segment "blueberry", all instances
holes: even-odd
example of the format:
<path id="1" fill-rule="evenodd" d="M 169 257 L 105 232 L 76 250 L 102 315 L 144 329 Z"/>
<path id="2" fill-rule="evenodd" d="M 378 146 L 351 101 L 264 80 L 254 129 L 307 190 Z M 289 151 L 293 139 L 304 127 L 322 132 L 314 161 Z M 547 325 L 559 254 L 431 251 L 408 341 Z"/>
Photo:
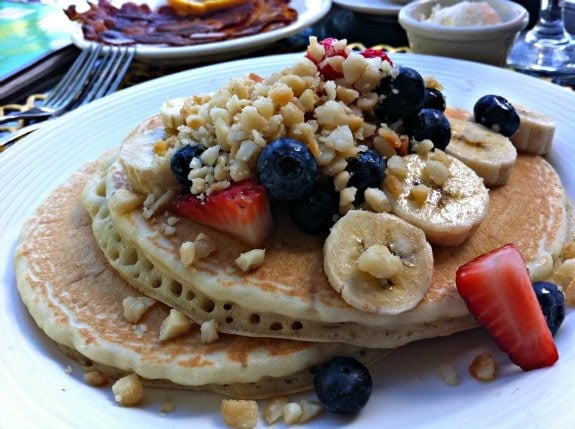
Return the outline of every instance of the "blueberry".
<path id="1" fill-rule="evenodd" d="M 291 219 L 300 229 L 309 234 L 326 234 L 334 223 L 335 217 L 339 211 L 339 197 L 331 181 L 327 182 L 317 182 L 310 191 L 301 197 L 290 202 L 288 209 Z"/>
<path id="2" fill-rule="evenodd" d="M 180 147 L 173 155 L 170 161 L 170 166 L 172 173 L 178 181 L 183 185 L 189 187 L 191 186 L 191 182 L 189 181 L 188 176 L 190 169 L 190 163 L 193 158 L 200 156 L 205 149 L 204 145 L 198 144 L 194 145 L 188 145 Z"/>
<path id="3" fill-rule="evenodd" d="M 501 96 L 489 94 L 482 97 L 474 104 L 474 115 L 475 121 L 507 137 L 512 136 L 518 129 L 520 125 L 520 117 L 515 109 L 508 100 Z"/>
<path id="4" fill-rule="evenodd" d="M 538 281 L 533 283 L 533 287 L 542 310 L 547 322 L 548 327 L 554 336 L 561 325 L 565 317 L 565 299 L 562 290 L 554 283 L 543 281 Z"/>
<path id="5" fill-rule="evenodd" d="M 397 75 L 390 75 L 381 79 L 376 89 L 379 96 L 379 100 L 374 110 L 375 113 L 380 120 L 389 124 L 393 123 L 400 119 L 406 118 L 414 115 L 422 108 L 425 96 L 425 83 L 423 78 L 416 70 L 406 67 L 400 67 Z"/>
<path id="6" fill-rule="evenodd" d="M 348 164 L 346 169 L 350 174 L 350 179 L 347 186 L 355 186 L 358 190 L 358 195 L 363 195 L 363 191 L 369 187 L 379 187 L 382 180 L 383 180 L 386 163 L 384 158 L 376 151 L 372 149 L 368 149 L 367 151 L 361 152 L 354 158 L 348 159 Z"/>
<path id="7" fill-rule="evenodd" d="M 317 371 L 314 378 L 315 390 L 319 400 L 325 408 L 334 413 L 339 414 L 354 414 L 360 411 L 365 405 L 369 399 L 372 389 L 372 379 L 367 368 L 354 358 L 341 356 L 332 358 L 321 366 Z"/>
<path id="8" fill-rule="evenodd" d="M 438 149 L 444 150 L 449 143 L 451 138 L 451 130 L 450 123 L 442 111 L 424 108 L 418 114 L 406 121 L 405 129 L 410 138 L 417 141 L 421 141 L 425 139 L 429 139 L 434 143 L 434 147 Z"/>
<path id="9" fill-rule="evenodd" d="M 309 191 L 315 183 L 318 170 L 316 161 L 312 154 L 305 144 L 295 139 L 285 137 L 276 140 L 266 145 L 259 155 L 257 163 L 257 180 L 265 187 L 272 198 L 281 199 L 293 199 L 301 197 Z"/>
<path id="10" fill-rule="evenodd" d="M 438 110 L 444 112 L 446 108 L 446 100 L 442 92 L 435 88 L 425 88 L 425 93 L 424 97 L 423 108 L 429 108 Z"/>

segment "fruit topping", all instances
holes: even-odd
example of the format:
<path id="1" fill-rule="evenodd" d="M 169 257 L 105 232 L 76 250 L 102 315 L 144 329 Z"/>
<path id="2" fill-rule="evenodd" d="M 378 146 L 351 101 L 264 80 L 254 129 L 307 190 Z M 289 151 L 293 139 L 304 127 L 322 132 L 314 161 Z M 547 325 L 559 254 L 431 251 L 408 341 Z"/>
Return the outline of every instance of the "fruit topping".
<path id="1" fill-rule="evenodd" d="M 390 213 L 376 213 L 363 210 L 350 210 L 335 223 L 324 243 L 324 271 L 332 288 L 350 305 L 363 311 L 375 314 L 398 314 L 414 308 L 424 297 L 432 282 L 433 266 L 433 257 L 432 250 L 422 230 Z"/>
<path id="2" fill-rule="evenodd" d="M 519 129 L 520 123 L 520 117 L 515 109 L 508 100 L 501 96 L 488 94 L 480 98 L 475 104 L 473 109 L 475 121 L 507 137 L 511 136 Z"/>
<path id="3" fill-rule="evenodd" d="M 204 145 L 199 144 L 195 145 L 186 145 L 179 148 L 173 155 L 170 161 L 170 166 L 172 173 L 179 183 L 187 187 L 191 187 L 191 182 L 188 177 L 190 169 L 190 162 L 195 158 L 200 156 L 205 149 Z"/>
<path id="4" fill-rule="evenodd" d="M 333 80 L 341 77 L 344 75 L 339 71 L 335 70 L 333 66 L 333 62 L 332 58 L 337 57 L 341 57 L 337 60 L 343 60 L 348 57 L 348 53 L 346 49 L 346 45 L 337 39 L 333 38 L 327 38 L 318 42 L 324 50 L 324 54 L 319 59 L 307 52 L 305 56 L 317 65 L 320 72 L 326 80 Z"/>
<path id="5" fill-rule="evenodd" d="M 406 130 L 413 140 L 420 141 L 427 139 L 431 140 L 434 144 L 434 148 L 438 149 L 445 150 L 451 139 L 451 127 L 448 120 L 441 110 L 422 108 L 418 114 L 406 121 Z"/>
<path id="6" fill-rule="evenodd" d="M 360 411 L 366 404 L 370 397 L 372 389 L 372 378 L 367 368 L 360 362 L 354 358 L 339 356 L 331 359 L 318 368 L 314 378 L 315 389 L 319 400 L 327 410 L 333 413 L 347 415 L 354 414 Z"/>
<path id="7" fill-rule="evenodd" d="M 250 179 L 237 182 L 232 182 L 228 188 L 213 193 L 208 196 L 201 197 L 190 194 L 182 194 L 173 202 L 172 211 L 177 214 L 193 221 L 225 233 L 253 247 L 257 247 L 263 243 L 272 231 L 272 218 L 267 191 L 263 186 Z"/>
<path id="8" fill-rule="evenodd" d="M 367 151 L 361 152 L 354 158 L 348 159 L 348 164 L 346 169 L 351 175 L 347 186 L 352 186 L 357 188 L 359 197 L 360 195 L 363 200 L 363 192 L 366 188 L 371 187 L 379 188 L 384 176 L 386 165 L 385 159 L 376 151 L 373 149 L 368 149 Z"/>
<path id="9" fill-rule="evenodd" d="M 290 202 L 288 209 L 292 221 L 303 231 L 310 234 L 324 234 L 328 233 L 338 214 L 339 206 L 338 207 L 339 197 L 331 181 L 317 182 L 308 193 L 297 199 Z"/>
<path id="10" fill-rule="evenodd" d="M 295 139 L 285 137 L 276 140 L 266 145 L 259 155 L 257 163 L 257 180 L 265 187 L 272 198 L 279 199 L 293 199 L 301 197 L 310 191 L 315 182 L 318 171 L 317 163 L 313 155 L 305 144 Z"/>
<path id="11" fill-rule="evenodd" d="M 558 352 L 533 288 L 524 260 L 518 248 L 512 244 L 508 244 L 482 255 L 460 267 L 456 274 L 456 286 L 471 313 L 476 317 L 479 323 L 485 327 L 501 350 L 507 353 L 512 362 L 519 366 L 525 371 L 550 366 L 558 360 Z"/>
<path id="12" fill-rule="evenodd" d="M 553 336 L 554 336 L 561 325 L 565 317 L 565 299 L 564 294 L 560 288 L 554 283 L 543 281 L 538 281 L 533 283 L 533 287 L 549 328 Z"/>
<path id="13" fill-rule="evenodd" d="M 446 108 L 446 100 L 444 95 L 439 89 L 435 88 L 426 88 L 424 98 L 423 108 L 429 108 L 438 110 L 444 112 Z"/>
<path id="14" fill-rule="evenodd" d="M 385 61 L 389 63 L 390 65 L 394 65 L 392 61 L 384 50 L 373 48 L 369 48 L 361 51 L 360 50 L 360 55 L 361 55 L 365 58 L 369 59 L 370 58 L 380 58 Z"/>
<path id="15" fill-rule="evenodd" d="M 379 100 L 377 105 L 374 110 L 379 119 L 390 124 L 400 119 L 408 118 L 418 113 L 423 105 L 425 94 L 425 83 L 423 78 L 416 70 L 406 67 L 399 67 L 397 72 L 389 75 L 382 78 L 376 90 L 379 96 Z"/>

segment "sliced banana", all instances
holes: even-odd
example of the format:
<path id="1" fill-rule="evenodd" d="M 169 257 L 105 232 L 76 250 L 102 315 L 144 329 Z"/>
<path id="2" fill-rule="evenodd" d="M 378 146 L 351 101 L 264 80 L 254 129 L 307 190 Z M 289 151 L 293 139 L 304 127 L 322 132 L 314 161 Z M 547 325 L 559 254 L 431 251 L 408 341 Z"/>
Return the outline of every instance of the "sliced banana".
<path id="1" fill-rule="evenodd" d="M 363 311 L 378 314 L 397 314 L 413 308 L 421 301 L 431 284 L 433 271 L 433 257 L 432 250 L 422 230 L 391 214 L 356 210 L 351 210 L 334 224 L 324 244 L 324 270 L 331 285 L 348 304 Z"/>
<path id="2" fill-rule="evenodd" d="M 520 126 L 518 130 L 510 139 L 518 151 L 532 154 L 543 155 L 549 153 L 551 149 L 554 137 L 556 125 L 554 120 L 550 117 L 542 113 L 534 111 L 528 108 L 512 103 L 520 118 Z"/>
<path id="3" fill-rule="evenodd" d="M 486 186 L 491 187 L 504 185 L 510 176 L 517 157 L 517 151 L 510 139 L 480 124 L 467 120 L 451 118 L 450 121 L 452 137 L 445 151 L 460 160 L 482 177 Z"/>
<path id="4" fill-rule="evenodd" d="M 124 140 L 120 149 L 119 159 L 124 169 L 132 190 L 139 192 L 145 195 L 166 189 L 180 187 L 171 171 L 169 163 L 171 157 L 158 155 L 154 149 L 158 142 L 164 140 L 165 132 L 160 115 L 155 115 L 148 118 L 138 125 Z"/>
<path id="5" fill-rule="evenodd" d="M 471 169 L 458 159 L 438 150 L 425 154 L 412 154 L 388 160 L 387 176 L 384 181 L 384 189 L 391 200 L 392 212 L 406 221 L 421 228 L 432 245 L 443 246 L 456 246 L 462 243 L 467 237 L 486 217 L 489 201 L 489 195 L 482 179 Z"/>

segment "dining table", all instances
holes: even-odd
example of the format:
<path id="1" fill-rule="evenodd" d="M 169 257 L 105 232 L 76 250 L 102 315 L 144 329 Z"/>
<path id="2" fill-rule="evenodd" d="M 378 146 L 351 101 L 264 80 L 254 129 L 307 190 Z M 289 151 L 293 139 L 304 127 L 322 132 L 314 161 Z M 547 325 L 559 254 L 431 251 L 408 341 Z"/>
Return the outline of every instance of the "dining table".
<path id="1" fill-rule="evenodd" d="M 353 49 L 379 48 L 409 64 L 438 74 L 456 103 L 469 105 L 470 97 L 491 89 L 516 95 L 522 103 L 554 115 L 558 123 L 554 150 L 546 157 L 556 169 L 571 199 L 575 199 L 575 157 L 571 145 L 575 131 L 575 119 L 569 107 L 575 105 L 575 76 L 555 78 L 527 76 L 511 69 L 453 59 L 412 54 L 406 32 L 397 21 L 401 4 L 385 0 L 386 10 L 382 15 L 356 6 L 370 1 L 324 0 L 330 7 L 320 18 L 286 37 L 219 57 L 209 55 L 174 61 L 135 57 L 115 93 L 39 124 L 41 129 L 0 150 L 0 394 L 0 427 L 62 428 L 71 427 L 107 428 L 124 427 L 156 428 L 166 424 L 175 429 L 193 427 L 224 428 L 216 416 L 219 403 L 213 394 L 159 390 L 147 397 L 143 407 L 120 407 L 109 391 L 86 386 L 75 361 L 65 359 L 58 348 L 38 329 L 18 294 L 13 263 L 20 232 L 35 208 L 74 171 L 114 147 L 145 117 L 158 112 L 164 99 L 195 94 L 194 90 L 213 90 L 236 73 L 251 73 L 250 66 L 271 73 L 279 68 L 306 50 L 310 37 L 345 39 Z M 469 426 L 501 429 L 538 427 L 571 428 L 575 417 L 569 394 L 574 382 L 575 326 L 572 307 L 557 337 L 561 358 L 556 366 L 526 374 L 506 364 L 493 382 L 481 382 L 471 377 L 467 369 L 472 357 L 484 349 L 499 357 L 503 355 L 484 331 L 410 344 L 384 361 L 373 372 L 374 386 L 370 408 L 356 418 L 342 419 L 331 416 L 309 425 L 315 428 L 346 426 L 352 428 L 387 426 L 440 429 Z M 14 12 L 18 7 L 37 12 L 56 11 L 61 23 L 61 6 L 76 0 L 0 0 L 0 115 L 39 107 L 84 49 L 57 25 L 45 28 Z M 30 120 L 0 123 L 0 140 L 30 124 Z M 26 35 L 52 42 L 24 58 Z M 529 29 L 537 20 L 540 0 L 516 0 L 530 11 Z M 447 384 L 445 372 L 457 369 L 457 385 Z"/>

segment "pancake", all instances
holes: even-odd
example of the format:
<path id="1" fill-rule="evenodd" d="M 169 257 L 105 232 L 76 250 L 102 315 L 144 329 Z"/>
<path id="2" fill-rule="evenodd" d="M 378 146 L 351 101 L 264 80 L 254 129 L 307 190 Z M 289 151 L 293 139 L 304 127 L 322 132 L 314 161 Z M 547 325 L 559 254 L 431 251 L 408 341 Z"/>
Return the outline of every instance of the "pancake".
<path id="1" fill-rule="evenodd" d="M 466 242 L 455 248 L 434 249 L 435 264 L 433 282 L 425 297 L 414 309 L 395 315 L 377 315 L 364 312 L 347 305 L 331 287 L 323 273 L 322 238 L 308 235 L 298 230 L 281 210 L 276 213 L 274 233 L 266 244 L 265 264 L 256 271 L 244 274 L 234 263 L 236 257 L 249 248 L 225 235 L 183 219 L 178 222 L 176 235 L 165 235 L 162 231 L 169 213 L 148 222 L 140 209 L 119 213 L 108 210 L 105 203 L 117 190 L 129 187 L 120 163 L 115 163 L 102 169 L 100 176 L 95 176 L 84 192 L 84 203 L 94 219 L 94 232 L 109 261 L 134 286 L 142 292 L 178 309 L 197 322 L 213 318 L 222 332 L 251 336 L 286 338 L 314 341 L 338 341 L 367 347 L 394 348 L 415 340 L 447 335 L 477 326 L 455 288 L 455 273 L 458 267 L 474 257 L 512 241 L 521 249 L 535 279 L 548 276 L 566 240 L 568 231 L 565 193 L 558 176 L 550 164 L 540 157 L 520 155 L 513 173 L 506 186 L 491 190 L 489 211 L 486 219 Z M 215 243 L 218 250 L 192 267 L 185 267 L 180 260 L 179 250 L 183 241 L 195 238 L 200 233 L 206 233 Z M 137 255 L 129 266 L 123 262 L 122 251 Z M 142 267 L 152 265 L 151 276 L 142 275 Z"/>
<path id="2" fill-rule="evenodd" d="M 93 237 L 90 217 L 80 203 L 80 194 L 87 180 L 95 172 L 95 162 L 73 175 L 69 180 L 54 191 L 26 223 L 16 250 L 15 267 L 18 289 L 23 301 L 39 327 L 72 356 L 82 361 L 88 360 L 97 369 L 115 376 L 135 372 L 153 385 L 209 390 L 240 398 L 263 398 L 306 390 L 313 386 L 313 367 L 336 355 L 351 355 L 369 365 L 389 352 L 382 350 L 369 350 L 343 344 L 302 342 L 287 340 L 252 338 L 221 334 L 215 342 L 206 344 L 201 341 L 200 328 L 197 324 L 186 334 L 164 341 L 159 340 L 160 326 L 169 313 L 170 308 L 160 303 L 154 304 L 135 325 L 127 321 L 123 314 L 122 300 L 129 296 L 139 296 L 105 261 Z"/>

